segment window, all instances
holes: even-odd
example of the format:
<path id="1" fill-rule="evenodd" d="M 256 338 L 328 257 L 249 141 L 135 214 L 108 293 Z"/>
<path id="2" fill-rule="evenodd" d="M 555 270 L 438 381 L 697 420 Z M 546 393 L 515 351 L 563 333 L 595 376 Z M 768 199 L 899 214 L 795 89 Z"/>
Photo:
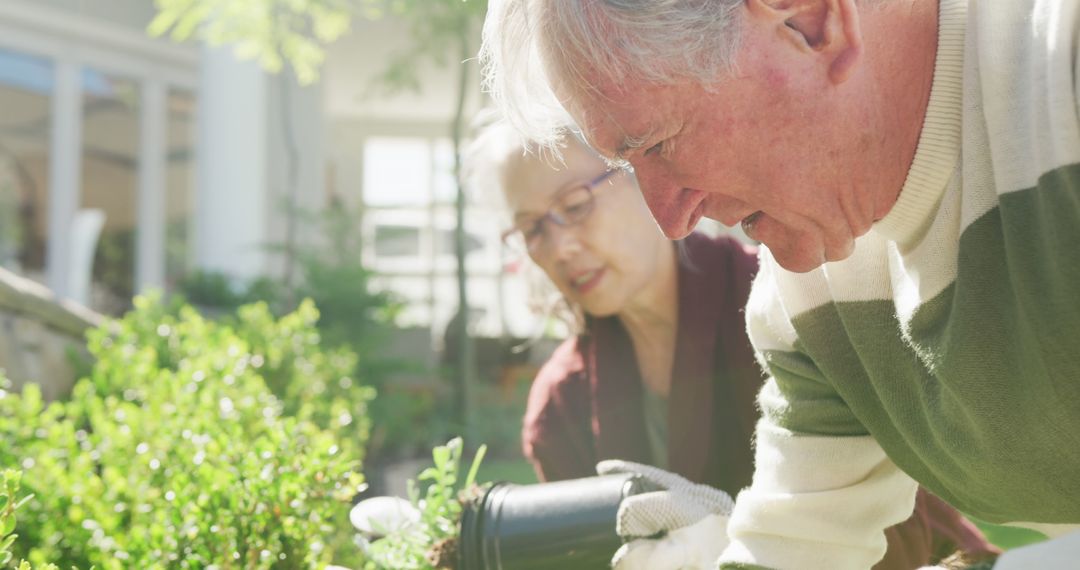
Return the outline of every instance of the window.
<path id="1" fill-rule="evenodd" d="M 172 290 L 181 282 L 190 269 L 192 260 L 192 221 L 195 172 L 194 160 L 196 99 L 194 93 L 186 89 L 174 88 L 169 90 L 166 103 L 167 111 L 166 206 L 165 278 L 167 288 Z"/>
<path id="2" fill-rule="evenodd" d="M 363 149 L 364 253 L 366 263 L 379 277 L 375 285 L 397 293 L 408 305 L 402 323 L 430 326 L 435 334 L 442 334 L 458 307 L 457 264 L 455 251 L 457 185 L 453 175 L 454 157 L 451 141 L 443 138 L 377 136 L 366 139 Z M 508 304 L 527 306 L 522 288 L 504 287 L 501 259 L 500 213 L 482 204 L 470 204 L 466 211 L 466 268 L 468 275 L 467 292 L 474 329 L 479 333 L 496 336 L 507 332 Z M 528 331 L 530 324 L 512 327 L 513 332 Z M 523 312 L 514 310 L 512 317 L 519 319 Z"/>
<path id="3" fill-rule="evenodd" d="M 145 24 L 155 11 L 145 0 L 110 0 L 104 3 L 81 0 L 44 0 L 26 3 L 0 19 L 0 108 L 0 257 L 0 264 L 55 288 L 57 293 L 109 313 L 127 308 L 137 285 L 173 285 L 187 269 L 194 179 L 194 112 L 198 79 L 198 50 L 146 38 Z M 85 16 L 76 28 L 63 20 L 64 15 Z"/>
<path id="4" fill-rule="evenodd" d="M 408 206 L 425 207 L 430 203 L 431 153 L 430 143 L 423 139 L 379 137 L 368 140 L 364 147 L 364 205 L 377 207 Z"/>
<path id="5" fill-rule="evenodd" d="M 48 231 L 48 165 L 51 100 L 53 89 L 53 65 L 47 60 L 16 52 L 0 49 L 0 133 L 0 265 L 43 282 Z"/>
<path id="6" fill-rule="evenodd" d="M 135 291 L 134 273 L 139 149 L 139 86 L 133 79 L 103 73 L 91 68 L 84 68 L 82 76 L 83 100 L 82 191 L 80 209 L 98 211 L 105 215 L 94 256 L 90 304 L 96 309 L 111 313 L 122 311 L 129 303 Z"/>
<path id="7" fill-rule="evenodd" d="M 418 257 L 420 252 L 420 228 L 396 225 L 378 225 L 375 229 L 375 253 L 379 258 L 392 257 Z"/>
<path id="8" fill-rule="evenodd" d="M 438 246 L 437 250 L 439 255 L 448 256 L 456 256 L 456 229 L 442 229 L 437 232 Z M 465 248 L 466 256 L 483 249 L 485 245 L 481 237 L 466 230 L 465 237 Z"/>

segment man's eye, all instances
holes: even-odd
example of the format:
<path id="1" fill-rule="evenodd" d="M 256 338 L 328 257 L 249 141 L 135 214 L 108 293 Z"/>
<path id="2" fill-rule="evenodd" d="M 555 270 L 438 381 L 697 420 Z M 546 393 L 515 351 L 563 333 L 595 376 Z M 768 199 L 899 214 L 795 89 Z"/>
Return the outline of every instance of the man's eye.
<path id="1" fill-rule="evenodd" d="M 662 141 L 653 145 L 644 151 L 644 156 L 649 156 L 654 154 L 658 154 L 662 149 L 663 141 Z"/>

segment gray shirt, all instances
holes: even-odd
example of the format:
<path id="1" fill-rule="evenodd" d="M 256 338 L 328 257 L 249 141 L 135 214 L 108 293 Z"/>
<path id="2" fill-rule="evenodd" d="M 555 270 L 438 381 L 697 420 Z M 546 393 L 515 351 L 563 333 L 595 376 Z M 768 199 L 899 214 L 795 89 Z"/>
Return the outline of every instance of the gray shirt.
<path id="1" fill-rule="evenodd" d="M 654 466 L 664 469 L 668 469 L 668 399 L 643 386 L 643 405 L 646 430 Z"/>

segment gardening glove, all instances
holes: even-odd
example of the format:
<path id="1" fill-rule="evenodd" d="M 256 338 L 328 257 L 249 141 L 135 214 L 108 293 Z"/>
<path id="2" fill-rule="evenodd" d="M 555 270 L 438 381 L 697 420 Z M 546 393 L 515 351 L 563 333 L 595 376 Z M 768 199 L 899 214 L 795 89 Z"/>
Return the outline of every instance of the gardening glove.
<path id="1" fill-rule="evenodd" d="M 420 513 L 414 505 L 402 498 L 390 496 L 382 496 L 363 500 L 356 504 L 350 512 L 350 521 L 366 540 L 373 540 L 393 534 L 406 532 L 416 526 L 420 520 Z"/>
<path id="2" fill-rule="evenodd" d="M 735 502 L 724 492 L 706 485 L 694 483 L 678 475 L 651 466 L 617 460 L 604 460 L 597 465 L 598 474 L 631 473 L 639 475 L 662 489 L 628 497 L 621 502 L 617 515 L 616 532 L 626 542 L 615 554 L 612 563 L 613 570 L 711 570 L 727 544 L 727 521 Z"/>
<path id="3" fill-rule="evenodd" d="M 1028 570 L 1032 569 L 1047 570 L 1069 570 L 1080 568 L 1080 531 L 1075 531 L 1047 541 L 1008 551 L 1001 555 L 993 566 L 993 570 Z"/>

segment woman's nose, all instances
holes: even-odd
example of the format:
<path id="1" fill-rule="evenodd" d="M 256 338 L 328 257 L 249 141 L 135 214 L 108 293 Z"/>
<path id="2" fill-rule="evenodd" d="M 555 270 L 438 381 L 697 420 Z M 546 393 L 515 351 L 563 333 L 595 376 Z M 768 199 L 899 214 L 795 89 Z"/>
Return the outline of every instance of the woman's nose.
<path id="1" fill-rule="evenodd" d="M 581 251 L 582 245 L 577 230 L 579 226 L 570 225 L 562 226 L 555 224 L 549 224 L 546 229 L 547 231 L 545 238 L 554 257 L 561 260 L 567 259 Z"/>

